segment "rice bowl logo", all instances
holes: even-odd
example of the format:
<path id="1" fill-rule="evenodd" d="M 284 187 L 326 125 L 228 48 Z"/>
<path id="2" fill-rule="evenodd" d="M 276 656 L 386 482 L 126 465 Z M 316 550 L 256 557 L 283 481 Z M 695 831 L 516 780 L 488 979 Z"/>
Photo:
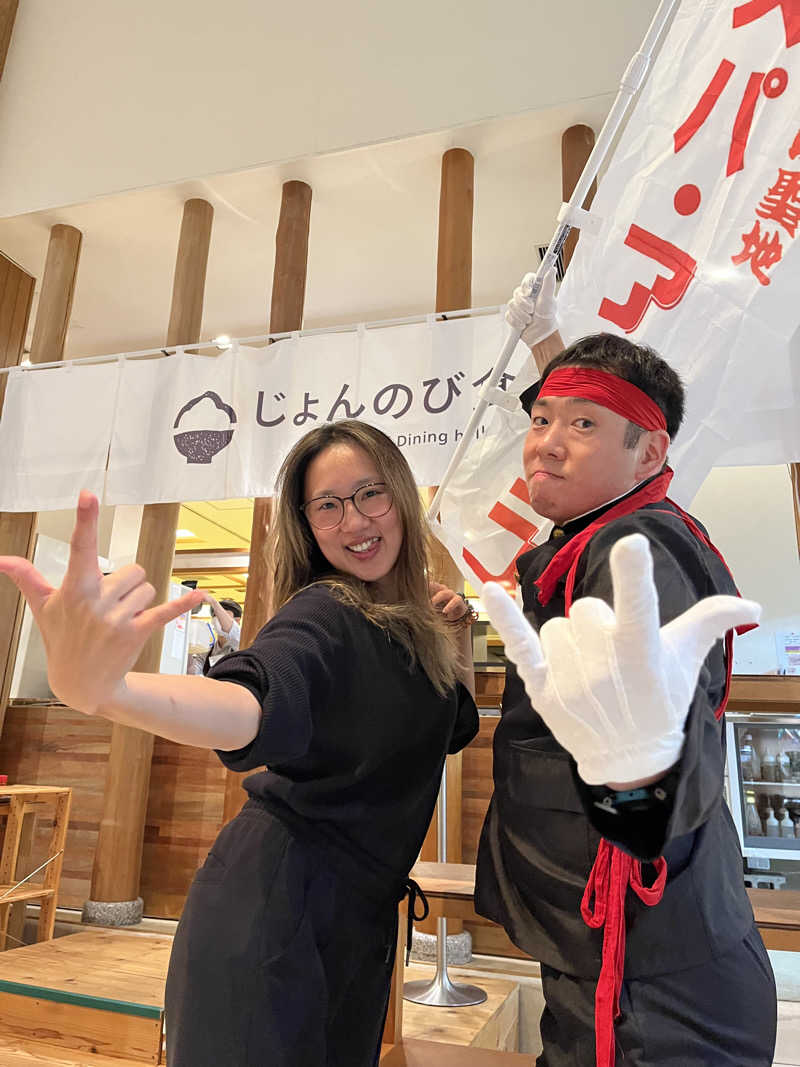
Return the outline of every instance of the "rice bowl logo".
<path id="1" fill-rule="evenodd" d="M 198 405 L 205 401 L 212 402 L 214 410 L 203 421 L 209 424 L 220 421 L 219 411 L 227 418 L 228 428 L 188 429 L 174 434 L 173 440 L 179 453 L 185 457 L 188 464 L 210 464 L 216 454 L 229 445 L 232 439 L 237 418 L 234 409 L 223 401 L 216 392 L 208 391 L 184 404 L 178 414 L 173 427 L 176 432 L 183 417 Z"/>

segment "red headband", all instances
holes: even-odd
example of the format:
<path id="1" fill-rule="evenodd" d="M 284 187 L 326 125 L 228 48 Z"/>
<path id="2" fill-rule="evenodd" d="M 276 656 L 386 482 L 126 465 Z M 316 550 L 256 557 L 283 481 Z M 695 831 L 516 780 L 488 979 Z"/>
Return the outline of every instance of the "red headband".
<path id="1" fill-rule="evenodd" d="M 584 368 L 571 365 L 556 369 L 546 378 L 539 391 L 537 399 L 549 396 L 573 396 L 591 401 L 616 413 L 646 430 L 667 430 L 665 415 L 654 401 L 639 388 L 609 372 L 593 368 Z"/>

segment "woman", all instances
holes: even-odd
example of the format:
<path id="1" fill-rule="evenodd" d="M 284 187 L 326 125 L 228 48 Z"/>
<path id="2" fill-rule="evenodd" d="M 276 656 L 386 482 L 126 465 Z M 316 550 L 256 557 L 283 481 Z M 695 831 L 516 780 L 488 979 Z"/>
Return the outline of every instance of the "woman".
<path id="1" fill-rule="evenodd" d="M 276 613 L 249 648 L 223 658 L 207 678 L 128 674 L 147 636 L 202 597 L 195 591 L 170 604 L 148 609 L 154 592 L 135 565 L 102 579 L 96 565 L 96 502 L 88 493 L 81 496 L 68 573 L 60 590 L 51 589 L 27 561 L 0 558 L 0 568 L 15 580 L 31 605 L 47 646 L 51 688 L 66 704 L 187 743 L 215 747 L 226 766 L 239 771 L 270 766 L 245 782 L 250 798 L 240 815 L 224 828 L 190 890 L 173 949 L 167 986 L 168 1057 L 172 1067 L 371 1066 L 377 1059 L 396 942 L 396 909 L 431 818 L 446 753 L 460 750 L 477 732 L 476 706 L 459 677 L 468 680 L 466 629 L 449 621 L 465 616 L 463 600 L 437 586 L 431 603 L 425 572 L 428 534 L 414 480 L 403 456 L 387 436 L 366 424 L 352 420 L 320 426 L 296 444 L 282 466 L 270 543 Z"/>

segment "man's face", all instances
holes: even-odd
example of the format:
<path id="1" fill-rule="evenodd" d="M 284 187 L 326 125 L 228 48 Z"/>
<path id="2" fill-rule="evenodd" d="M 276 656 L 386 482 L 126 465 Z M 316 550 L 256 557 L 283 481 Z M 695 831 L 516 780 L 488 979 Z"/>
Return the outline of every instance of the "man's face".
<path id="1" fill-rule="evenodd" d="M 635 448 L 625 448 L 624 441 L 628 421 L 623 417 L 593 402 L 574 397 L 546 397 L 533 402 L 531 424 L 523 449 L 523 466 L 531 504 L 537 513 L 559 524 L 591 511 L 631 490 L 637 483 L 659 471 L 663 459 L 651 454 L 653 433 L 644 431 Z M 666 432 L 654 431 L 662 436 L 668 442 Z"/>

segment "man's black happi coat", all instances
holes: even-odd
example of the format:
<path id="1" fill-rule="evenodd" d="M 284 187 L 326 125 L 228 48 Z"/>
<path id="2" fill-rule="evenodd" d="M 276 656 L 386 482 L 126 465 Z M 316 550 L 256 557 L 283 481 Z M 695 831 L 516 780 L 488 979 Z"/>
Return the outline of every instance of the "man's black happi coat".
<path id="1" fill-rule="evenodd" d="M 515 944 L 534 958 L 561 972 L 596 979 L 600 970 L 603 931 L 588 928 L 581 915 L 580 904 L 601 836 L 645 862 L 664 855 L 669 876 L 661 903 L 648 908 L 630 891 L 626 899 L 627 945 L 624 976 L 629 979 L 665 974 L 702 964 L 743 940 L 754 921 L 744 886 L 738 837 L 722 795 L 725 756 L 724 723 L 715 718 L 727 686 L 723 642 L 717 642 L 704 663 L 685 727 L 686 737 L 680 763 L 661 781 L 649 786 L 643 799 L 611 809 L 601 805 L 611 790 L 584 785 L 569 754 L 558 744 L 529 701 L 513 665 L 509 665 L 501 715 L 494 739 L 494 793 L 483 829 L 477 862 L 476 907 L 479 913 L 503 925 Z M 600 597 L 614 607 L 608 557 L 614 541 L 637 531 L 650 541 L 663 624 L 699 600 L 715 593 L 736 593 L 733 581 L 722 561 L 689 530 L 674 505 L 660 500 L 610 522 L 594 534 L 580 558 L 573 598 Z M 607 511 L 611 504 L 554 530 L 548 542 L 518 558 L 518 565 L 525 615 L 538 630 L 549 618 L 564 614 L 564 577 L 546 607 L 539 603 L 535 581 L 562 545 Z M 652 866 L 644 863 L 643 880 L 648 885 L 654 878 Z"/>

